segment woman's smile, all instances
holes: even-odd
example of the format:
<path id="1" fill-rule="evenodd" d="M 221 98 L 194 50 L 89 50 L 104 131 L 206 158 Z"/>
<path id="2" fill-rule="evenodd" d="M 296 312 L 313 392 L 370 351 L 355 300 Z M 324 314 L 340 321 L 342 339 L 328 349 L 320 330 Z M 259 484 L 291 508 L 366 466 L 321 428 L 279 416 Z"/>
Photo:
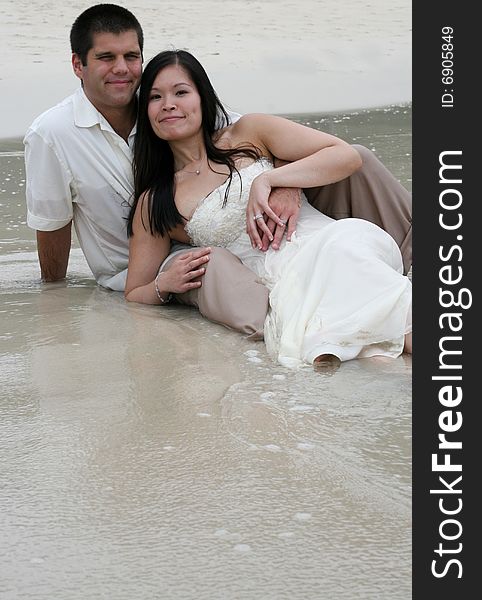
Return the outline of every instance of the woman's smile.
<path id="1" fill-rule="evenodd" d="M 161 119 L 160 120 L 161 123 L 170 123 L 180 121 L 178 120 L 186 118 L 184 116 L 170 115 L 171 116 L 167 116 Z"/>

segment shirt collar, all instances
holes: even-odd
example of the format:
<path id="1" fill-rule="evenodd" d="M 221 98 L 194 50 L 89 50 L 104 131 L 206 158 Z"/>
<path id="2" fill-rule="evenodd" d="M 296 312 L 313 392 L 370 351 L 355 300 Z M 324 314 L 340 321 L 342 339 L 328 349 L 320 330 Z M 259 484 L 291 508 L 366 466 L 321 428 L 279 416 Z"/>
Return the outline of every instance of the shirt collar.
<path id="1" fill-rule="evenodd" d="M 83 89 L 79 88 L 73 97 L 74 119 L 75 125 L 79 127 L 89 127 L 101 124 L 101 118 L 106 123 L 107 123 L 100 113 L 88 99 Z"/>
<path id="2" fill-rule="evenodd" d="M 83 89 L 79 88 L 73 97 L 74 121 L 76 126 L 88 128 L 97 125 L 99 125 L 102 130 L 106 130 L 115 133 L 111 126 L 102 114 L 94 106 L 87 97 Z M 129 140 L 135 135 L 137 123 L 135 123 L 134 126 L 129 135 Z"/>

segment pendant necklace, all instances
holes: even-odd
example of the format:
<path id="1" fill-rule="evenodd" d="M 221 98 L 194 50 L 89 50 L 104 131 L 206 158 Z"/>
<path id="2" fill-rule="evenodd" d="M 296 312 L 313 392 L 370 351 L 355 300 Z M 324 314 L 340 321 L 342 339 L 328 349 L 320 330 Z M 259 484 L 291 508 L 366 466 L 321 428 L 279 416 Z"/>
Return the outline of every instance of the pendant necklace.
<path id="1" fill-rule="evenodd" d="M 179 171 L 181 172 L 187 173 L 191 174 L 200 175 L 201 169 L 201 168 L 199 168 L 194 171 L 189 171 L 184 168 Z M 203 157 L 202 159 L 198 159 L 202 162 L 203 161 Z M 199 166 L 201 167 L 201 165 Z"/>

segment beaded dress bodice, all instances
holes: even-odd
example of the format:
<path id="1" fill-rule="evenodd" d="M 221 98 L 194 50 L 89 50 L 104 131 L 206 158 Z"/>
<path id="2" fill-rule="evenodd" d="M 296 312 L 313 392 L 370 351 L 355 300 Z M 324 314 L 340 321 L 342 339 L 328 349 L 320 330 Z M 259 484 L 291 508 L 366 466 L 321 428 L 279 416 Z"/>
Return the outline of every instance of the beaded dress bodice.
<path id="1" fill-rule="evenodd" d="M 206 246 L 212 246 L 227 247 L 243 235 L 248 239 L 246 232 L 246 210 L 252 181 L 261 173 L 273 168 L 272 164 L 268 159 L 262 158 L 239 170 L 239 175 L 235 172 L 232 179 L 226 204 L 223 206 L 228 180 L 214 190 L 198 204 L 190 220 L 186 224 L 185 229 L 193 245 L 201 247 Z"/>

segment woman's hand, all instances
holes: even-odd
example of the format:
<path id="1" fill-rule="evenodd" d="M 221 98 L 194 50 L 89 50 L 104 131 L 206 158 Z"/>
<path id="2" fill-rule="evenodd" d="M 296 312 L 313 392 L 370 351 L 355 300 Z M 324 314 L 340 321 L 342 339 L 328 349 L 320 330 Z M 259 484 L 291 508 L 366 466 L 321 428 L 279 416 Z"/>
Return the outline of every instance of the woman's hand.
<path id="1" fill-rule="evenodd" d="M 254 179 L 251 185 L 250 194 L 246 210 L 247 226 L 246 230 L 250 238 L 253 248 L 263 249 L 262 236 L 266 236 L 270 242 L 274 239 L 273 235 L 264 219 L 270 219 L 274 224 L 285 228 L 287 223 L 279 217 L 270 207 L 268 202 L 272 189 L 268 177 L 266 173 L 263 173 Z"/>
<path id="2" fill-rule="evenodd" d="M 179 294 L 201 287 L 202 283 L 200 279 L 205 273 L 211 248 L 207 247 L 182 253 L 175 256 L 169 261 L 158 276 L 158 287 L 160 292 L 167 292 Z"/>

